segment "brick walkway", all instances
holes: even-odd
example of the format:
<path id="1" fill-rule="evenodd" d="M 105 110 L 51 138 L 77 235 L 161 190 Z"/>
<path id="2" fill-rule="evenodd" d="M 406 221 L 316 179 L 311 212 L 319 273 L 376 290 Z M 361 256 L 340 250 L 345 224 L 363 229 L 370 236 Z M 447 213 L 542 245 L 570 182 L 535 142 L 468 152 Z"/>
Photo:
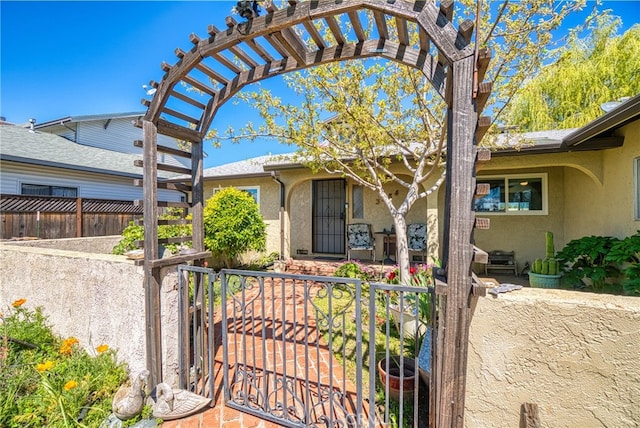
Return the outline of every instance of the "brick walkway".
<path id="1" fill-rule="evenodd" d="M 265 290 L 265 314 L 261 313 L 261 303 L 251 308 L 252 314 L 250 321 L 245 320 L 244 329 L 240 329 L 240 321 L 232 322 L 233 307 L 229 304 L 228 313 L 229 326 L 228 331 L 229 352 L 228 359 L 230 367 L 236 367 L 236 356 L 249 356 L 243 365 L 252 375 L 252 382 L 236 383 L 231 390 L 255 397 L 254 402 L 267 402 L 273 408 L 275 402 L 287 409 L 291 418 L 302 414 L 302 401 L 310 401 L 306 406 L 312 408 L 311 417 L 319 418 L 322 412 L 332 412 L 339 418 L 339 404 L 334 405 L 328 401 L 332 391 L 345 390 L 344 404 L 348 412 L 366 415 L 366 408 L 359 412 L 355 410 L 355 386 L 348 380 L 341 378 L 342 366 L 331 355 L 327 346 L 321 343 L 320 334 L 315 324 L 315 318 L 304 314 L 305 305 L 309 311 L 309 301 L 305 303 L 303 287 L 296 287 L 282 299 L 277 293 L 270 295 Z M 215 407 L 183 419 L 163 423 L 162 428 L 224 428 L 256 427 L 265 428 L 282 426 L 223 405 L 222 346 L 216 346 L 215 365 Z M 285 372 L 291 388 L 285 393 L 273 377 L 281 378 Z M 260 291 L 253 289 L 246 297 L 246 301 L 251 301 Z M 266 330 L 269 334 L 263 348 L 262 335 Z M 306 263 L 305 271 L 317 263 Z M 292 399 L 292 390 L 296 390 L 297 400 Z M 242 330 L 246 335 L 244 342 L 241 336 Z M 326 269 L 325 265 L 311 269 Z M 268 350 L 263 358 L 262 349 Z M 315 295 L 317 287 L 310 291 Z M 232 371 L 229 379 L 235 379 Z M 331 382 L 330 370 L 334 374 Z M 220 341 L 220 336 L 216 331 L 216 336 Z M 306 393 L 308 385 L 310 393 Z"/>

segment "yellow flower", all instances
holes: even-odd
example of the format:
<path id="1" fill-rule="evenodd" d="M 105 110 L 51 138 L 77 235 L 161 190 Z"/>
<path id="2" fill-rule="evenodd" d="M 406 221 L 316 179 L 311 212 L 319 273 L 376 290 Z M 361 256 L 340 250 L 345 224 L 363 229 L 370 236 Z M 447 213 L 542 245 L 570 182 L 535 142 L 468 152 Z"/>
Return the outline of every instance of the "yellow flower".
<path id="1" fill-rule="evenodd" d="M 79 343 L 78 339 L 74 337 L 70 337 L 70 338 L 64 340 L 59 350 L 59 353 L 65 355 L 69 355 L 71 354 L 73 345 Z"/>
<path id="2" fill-rule="evenodd" d="M 97 346 L 96 350 L 98 353 L 102 353 L 106 352 L 109 348 L 109 346 L 105 344 L 104 344 Z"/>
<path id="3" fill-rule="evenodd" d="M 36 365 L 36 368 L 38 372 L 42 372 L 47 371 L 53 368 L 54 364 L 54 362 L 49 360 L 43 363 L 40 363 Z"/>
<path id="4" fill-rule="evenodd" d="M 67 382 L 66 382 L 63 388 L 64 388 L 65 391 L 68 391 L 78 386 L 77 381 L 71 380 Z"/>
<path id="5" fill-rule="evenodd" d="M 17 300 L 12 303 L 12 306 L 15 308 L 17 308 L 23 305 L 27 300 L 24 298 Z"/>

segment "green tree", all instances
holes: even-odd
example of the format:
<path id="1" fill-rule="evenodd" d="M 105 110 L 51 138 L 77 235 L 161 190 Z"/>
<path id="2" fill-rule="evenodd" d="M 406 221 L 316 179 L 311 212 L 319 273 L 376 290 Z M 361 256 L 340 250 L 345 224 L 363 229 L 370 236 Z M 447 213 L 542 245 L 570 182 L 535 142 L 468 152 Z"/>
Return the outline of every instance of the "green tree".
<path id="1" fill-rule="evenodd" d="M 622 35 L 616 34 L 621 23 L 620 19 L 605 12 L 592 20 L 586 28 L 586 37 L 579 37 L 583 33 L 577 30 L 573 31 L 567 44 L 558 51 L 558 60 L 546 67 L 525 85 L 516 96 L 508 109 L 509 124 L 518 125 L 521 131 L 574 128 L 582 126 L 603 114 L 601 104 L 640 94 L 640 25 L 635 25 Z"/>
<path id="2" fill-rule="evenodd" d="M 219 257 L 229 269 L 232 265 L 237 256 L 249 250 L 264 251 L 266 247 L 266 225 L 260 213 L 259 208 L 252 196 L 244 191 L 231 187 L 221 190 L 208 199 L 204 208 L 204 228 L 205 236 L 204 241 L 206 249 L 212 252 L 215 257 Z"/>
<path id="3" fill-rule="evenodd" d="M 212 132 L 209 136 L 217 144 L 222 139 L 236 140 L 272 137 L 297 147 L 298 160 L 314 171 L 324 170 L 329 173 L 351 178 L 358 184 L 375 192 L 390 212 L 394 222 L 401 278 L 409 278 L 409 261 L 406 232 L 406 216 L 415 202 L 437 190 L 444 179 L 444 155 L 446 148 L 446 105 L 421 72 L 394 62 L 384 62 L 355 60 L 315 67 L 286 75 L 284 80 L 302 102 L 298 105 L 287 104 L 267 90 L 239 94 L 239 99 L 257 109 L 264 122 L 259 128 L 250 124 L 237 132 L 231 128 L 225 133 Z M 581 7 L 583 1 L 570 1 L 556 5 L 544 0 L 529 0 L 524 2 L 482 3 L 478 46 L 491 48 L 493 58 L 486 76 L 493 84 L 493 95 L 487 105 L 495 121 L 523 81 L 545 63 L 551 40 L 551 31 L 558 27 L 569 13 Z M 457 19 L 473 18 L 476 13 L 476 1 L 464 0 L 454 14 Z M 406 189 L 406 198 L 391 198 L 384 186 L 392 182 Z M 373 20 L 369 20 L 367 31 L 371 34 L 375 26 Z M 327 40 L 332 38 L 327 29 Z M 413 40 L 417 44 L 417 31 Z"/>

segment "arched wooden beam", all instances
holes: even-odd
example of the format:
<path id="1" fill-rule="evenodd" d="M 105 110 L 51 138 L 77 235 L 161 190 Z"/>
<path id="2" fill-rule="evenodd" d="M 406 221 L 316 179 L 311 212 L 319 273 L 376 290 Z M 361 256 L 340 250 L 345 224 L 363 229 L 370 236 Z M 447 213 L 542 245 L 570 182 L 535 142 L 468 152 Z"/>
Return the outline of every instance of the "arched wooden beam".
<path id="1" fill-rule="evenodd" d="M 277 74 L 298 70 L 334 61 L 375 57 L 385 58 L 422 70 L 442 96 L 446 82 L 446 73 L 443 68 L 454 61 L 473 55 L 472 51 L 442 11 L 430 2 L 412 2 L 400 1 L 388 3 L 377 0 L 346 0 L 341 2 L 315 1 L 296 3 L 284 10 L 277 10 L 271 5 L 267 5 L 268 14 L 233 26 L 223 31 L 217 31 L 214 26 L 209 28 L 210 37 L 202 40 L 192 34 L 191 39 L 195 46 L 188 52 L 177 50 L 179 61 L 173 66 L 163 62 L 162 67 L 166 72 L 152 100 L 145 103 L 148 109 L 144 119 L 155 123 L 172 122 L 166 118 L 160 119 L 161 113 L 186 122 L 188 126 L 177 124 L 162 127 L 182 136 L 191 135 L 200 140 L 204 138 L 219 107 L 244 86 Z M 296 35 L 294 28 L 301 24 L 305 29 L 314 28 L 314 20 L 325 20 L 334 34 L 339 30 L 335 17 L 346 14 L 357 29 L 358 40 L 364 35 L 360 28 L 358 13 L 361 9 L 371 11 L 376 20 L 376 26 L 380 31 L 380 38 L 365 40 L 356 43 L 344 41 L 346 37 L 335 38 L 343 43 L 329 46 L 316 30 L 309 33 L 314 44 L 313 50 Z M 174 89 L 181 81 L 210 97 L 199 119 L 166 106 L 172 97 L 194 106 L 203 106 L 203 102 L 185 100 L 186 96 L 175 96 L 180 93 Z M 282 52 L 284 58 L 260 64 L 249 60 L 239 46 L 242 42 L 255 51 L 260 49 L 256 41 L 259 37 L 269 41 L 276 50 Z M 385 15 L 397 19 L 399 32 L 404 33 L 407 21 L 415 23 L 420 33 L 419 45 L 415 47 L 408 45 L 408 37 L 403 33 L 397 42 L 386 39 L 388 32 L 383 22 Z M 237 73 L 233 79 L 225 79 L 202 63 L 208 57 Z M 206 82 L 201 82 L 189 76 L 194 69 L 202 72 L 208 77 L 222 84 L 222 88 L 216 91 Z M 248 68 L 244 70 L 231 64 L 222 54 L 225 50 L 240 58 Z M 427 51 L 432 43 L 438 50 L 438 57 L 446 59 L 439 65 L 433 61 L 433 55 Z"/>

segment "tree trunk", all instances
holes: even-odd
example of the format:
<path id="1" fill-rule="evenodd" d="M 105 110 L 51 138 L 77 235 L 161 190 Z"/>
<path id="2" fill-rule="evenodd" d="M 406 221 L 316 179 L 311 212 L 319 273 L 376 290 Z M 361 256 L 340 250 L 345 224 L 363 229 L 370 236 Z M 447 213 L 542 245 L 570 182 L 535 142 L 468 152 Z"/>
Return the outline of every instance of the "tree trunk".
<path id="1" fill-rule="evenodd" d="M 410 265 L 408 247 L 407 228 L 405 215 L 396 212 L 393 217 L 396 239 L 396 262 L 399 268 L 400 279 L 401 283 L 408 283 L 409 277 L 409 271 Z"/>

